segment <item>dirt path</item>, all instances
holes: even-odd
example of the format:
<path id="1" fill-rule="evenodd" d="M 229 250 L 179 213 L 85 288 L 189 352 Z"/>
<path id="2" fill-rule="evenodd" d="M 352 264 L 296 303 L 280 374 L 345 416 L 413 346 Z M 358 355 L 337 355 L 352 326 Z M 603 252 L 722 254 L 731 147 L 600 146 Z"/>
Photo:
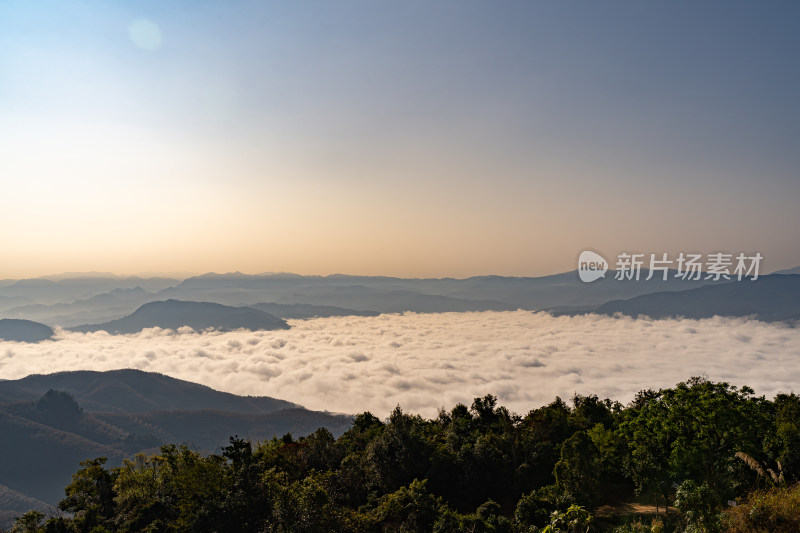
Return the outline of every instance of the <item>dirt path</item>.
<path id="1" fill-rule="evenodd" d="M 605 505 L 599 508 L 596 513 L 599 516 L 606 516 L 614 514 L 622 515 L 631 514 L 656 514 L 656 509 L 655 505 L 651 505 L 634 502 L 625 502 L 612 505 Z M 659 506 L 658 511 L 659 514 L 664 514 L 665 510 L 663 506 Z M 674 508 L 670 507 L 670 513 L 674 513 L 677 511 Z"/>

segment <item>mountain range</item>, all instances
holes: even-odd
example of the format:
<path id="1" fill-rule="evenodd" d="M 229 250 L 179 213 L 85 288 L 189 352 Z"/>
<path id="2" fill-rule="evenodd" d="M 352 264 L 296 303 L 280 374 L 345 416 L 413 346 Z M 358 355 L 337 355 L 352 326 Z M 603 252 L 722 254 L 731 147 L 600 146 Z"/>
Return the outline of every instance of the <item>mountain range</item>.
<path id="1" fill-rule="evenodd" d="M 381 313 L 504 310 L 547 310 L 556 314 L 594 313 L 697 318 L 716 316 L 746 316 L 768 321 L 800 322 L 800 267 L 749 281 L 682 281 L 670 275 L 667 280 L 616 280 L 612 271 L 593 283 L 582 283 L 575 272 L 536 278 L 489 276 L 460 279 L 406 279 L 385 277 L 209 274 L 181 280 L 165 278 L 125 278 L 103 275 L 49 279 L 0 281 L 0 330 L 0 340 L 35 343 L 53 337 L 55 325 L 82 332 L 105 330 L 111 333 L 133 333 L 149 327 L 176 329 L 186 326 L 196 330 L 287 329 L 289 320 L 336 316 L 373 316 Z M 234 434 L 260 440 L 289 432 L 302 436 L 324 426 L 339 435 L 352 422 L 349 416 L 310 411 L 285 401 L 267 397 L 241 397 L 162 375 L 132 370 L 106 372 L 68 372 L 0 382 L 0 452 L 15 459 L 0 462 L 0 527 L 11 517 L 32 507 L 45 510 L 56 503 L 80 460 L 105 455 L 113 465 L 139 451 L 155 451 L 162 443 L 184 443 L 204 453 L 216 451 Z"/>
<path id="2" fill-rule="evenodd" d="M 733 316 L 738 317 L 749 316 L 767 322 L 781 321 L 794 322 L 800 320 L 800 274 L 782 275 L 775 274 L 761 277 L 754 281 L 732 281 L 721 284 L 709 285 L 679 292 L 656 292 L 625 300 L 614 300 L 598 306 L 590 311 L 611 315 L 618 313 L 631 316 L 645 315 L 655 319 L 671 317 L 704 318 L 715 316 Z"/>
<path id="3" fill-rule="evenodd" d="M 17 380 L 0 382 L 0 451 L 7 460 L 0 462 L 0 518 L 44 505 L 55 505 L 63 495 L 63 490 L 81 460 L 105 455 L 113 465 L 140 451 L 155 452 L 162 443 L 184 443 L 204 453 L 216 452 L 233 435 L 260 440 L 291 433 L 297 436 L 309 434 L 320 427 L 326 427 L 335 435 L 341 434 L 352 423 L 349 416 L 307 410 L 291 403 L 268 397 L 238 396 L 159 374 L 133 370 L 120 370 L 108 372 L 64 372 L 46 375 L 33 375 Z"/>
<path id="4" fill-rule="evenodd" d="M 613 271 L 593 283 L 582 283 L 575 272 L 534 278 L 485 276 L 462 279 L 411 279 L 371 276 L 304 276 L 289 274 L 205 274 L 180 281 L 163 278 L 70 278 L 51 280 L 0 281 L 0 317 L 40 322 L 40 324 L 0 322 L 0 339 L 39 341 L 53 334 L 46 328 L 58 326 L 81 332 L 104 330 L 114 333 L 133 333 L 146 327 L 177 328 L 187 326 L 199 331 L 206 329 L 277 329 L 289 327 L 284 320 L 336 316 L 373 316 L 381 313 L 486 311 L 491 310 L 545 310 L 558 314 L 595 312 L 697 317 L 734 313 L 725 294 L 735 289 L 727 280 L 680 280 L 671 272 L 665 281 L 658 276 L 646 281 L 647 270 L 643 270 L 639 280 L 616 280 Z M 750 292 L 742 293 L 735 312 L 737 316 L 756 315 L 770 320 L 794 316 L 797 306 L 789 299 L 773 299 L 777 296 L 767 283 L 752 285 Z M 798 266 L 760 279 L 789 277 L 800 271 Z M 3 306 L 20 299 L 31 303 L 2 310 Z M 726 287 L 726 289 L 693 292 L 701 287 Z M 766 311 L 771 302 L 786 308 Z M 44 303 L 57 297 L 65 299 L 56 303 Z M 47 289 L 53 289 L 55 294 L 43 297 Z M 132 284 L 141 282 L 150 290 Z M 695 293 L 703 302 L 693 302 Z M 707 298 L 720 298 L 715 304 Z"/>
<path id="5" fill-rule="evenodd" d="M 651 292 L 685 290 L 712 282 L 706 280 L 692 281 L 675 280 L 672 275 L 666 282 L 659 279 L 632 281 L 614 279 L 613 272 L 591 284 L 581 283 L 576 271 L 551 276 L 531 277 L 482 276 L 463 279 L 446 278 L 426 279 L 336 275 L 326 276 L 303 276 L 291 274 L 206 274 L 185 279 L 120 277 L 101 274 L 61 279 L 0 280 L 0 317 L 32 320 L 51 326 L 70 328 L 92 324 L 106 324 L 131 314 L 146 303 L 169 300 L 211 302 L 231 306 L 247 306 L 267 312 L 279 318 L 301 319 L 322 316 L 365 315 L 404 312 L 444 312 L 524 309 L 541 310 L 557 307 L 596 306 L 611 300 L 630 298 Z"/>

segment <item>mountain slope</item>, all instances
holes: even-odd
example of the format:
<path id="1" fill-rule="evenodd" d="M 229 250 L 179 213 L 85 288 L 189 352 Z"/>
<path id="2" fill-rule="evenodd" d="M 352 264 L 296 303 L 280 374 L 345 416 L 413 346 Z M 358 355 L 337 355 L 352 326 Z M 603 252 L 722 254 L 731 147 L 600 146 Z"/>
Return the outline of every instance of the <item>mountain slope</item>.
<path id="1" fill-rule="evenodd" d="M 29 510 L 34 509 L 44 513 L 52 515 L 56 513 L 56 509 L 52 506 L 40 500 L 33 498 L 0 484 L 0 528 L 10 528 L 16 518 Z"/>
<path id="2" fill-rule="evenodd" d="M 147 328 L 157 327 L 165 329 L 176 329 L 187 326 L 197 331 L 212 329 L 223 331 L 230 331 L 238 329 L 265 330 L 288 329 L 288 324 L 283 320 L 259 310 L 246 307 L 234 307 L 208 302 L 168 300 L 146 303 L 133 313 L 123 318 L 96 325 L 86 325 L 70 328 L 73 331 L 83 332 L 106 331 L 119 334 L 135 333 Z"/>
<path id="3" fill-rule="evenodd" d="M 120 461 L 125 454 L 120 448 L 99 443 L 72 432 L 62 430 L 18 416 L 11 414 L 0 405 L 0 434 L 4 436 L 0 441 L 0 453 L 4 457 L 13 457 L 13 460 L 0 461 L 0 477 L 4 484 L 19 492 L 54 505 L 63 494 L 64 482 L 68 482 L 79 462 L 88 458 L 104 456 L 115 462 Z"/>
<path id="4" fill-rule="evenodd" d="M 770 275 L 761 277 L 755 281 L 733 281 L 716 285 L 709 285 L 685 291 L 652 293 L 627 300 L 619 300 L 608 302 L 597 307 L 595 311 L 605 314 L 621 313 L 632 316 L 645 315 L 655 318 L 660 318 L 680 316 L 690 318 L 704 318 L 714 316 L 751 316 L 764 321 L 791 321 L 800 320 L 800 275 Z"/>
<path id="5" fill-rule="evenodd" d="M 351 423 L 350 417 L 322 413 L 299 408 L 294 408 L 263 414 L 247 414 L 213 410 L 156 411 L 134 415 L 107 413 L 95 413 L 96 418 L 111 426 L 126 431 L 129 435 L 150 436 L 163 443 L 188 443 L 191 447 L 210 452 L 227 443 L 227 437 L 235 435 L 257 441 L 290 433 L 297 436 L 310 434 L 323 425 L 335 435 L 343 433 Z"/>
<path id="6" fill-rule="evenodd" d="M 54 506 L 63 496 L 63 490 L 81 461 L 102 456 L 107 457 L 111 466 L 119 465 L 123 459 L 140 451 L 155 452 L 161 444 L 184 443 L 203 453 L 210 453 L 227 444 L 229 436 L 236 435 L 262 440 L 290 432 L 297 436 L 309 434 L 321 427 L 327 427 L 335 436 L 343 433 L 352 422 L 351 417 L 307 410 L 290 403 L 266 397 L 243 397 L 217 391 L 204 386 L 138 370 L 121 370 L 110 372 L 67 372 L 50 375 L 37 375 L 11 381 L 0 381 L 0 454 L 9 460 L 0 461 L 0 480 L 7 489 L 7 504 L 0 504 L 0 517 L 6 517 L 31 498 Z"/>
<path id="7" fill-rule="evenodd" d="M 69 392 L 85 410 L 94 411 L 131 413 L 141 413 L 154 410 L 191 410 L 214 409 L 247 414 L 262 414 L 284 409 L 298 407 L 293 403 L 269 397 L 241 396 L 215 390 L 203 385 L 173 378 L 162 374 L 131 369 L 104 372 L 84 371 L 62 372 L 44 375 L 32 375 L 16 380 L 0 381 L 0 403 L 38 400 L 50 389 Z"/>
<path id="8" fill-rule="evenodd" d="M 786 275 L 800 274 L 800 266 L 789 269 L 787 269 L 779 271 L 773 272 L 773 274 Z"/>

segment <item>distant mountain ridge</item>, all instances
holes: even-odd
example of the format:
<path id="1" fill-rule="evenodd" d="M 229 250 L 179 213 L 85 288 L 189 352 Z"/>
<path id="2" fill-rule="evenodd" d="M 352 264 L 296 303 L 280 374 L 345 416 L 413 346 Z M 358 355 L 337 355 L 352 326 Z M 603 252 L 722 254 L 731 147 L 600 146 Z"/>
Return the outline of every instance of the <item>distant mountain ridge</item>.
<path id="1" fill-rule="evenodd" d="M 529 309 L 540 310 L 558 306 L 597 305 L 614 299 L 627 298 L 658 291 L 683 290 L 715 282 L 705 279 L 694 281 L 677 279 L 672 274 L 665 282 L 658 278 L 646 281 L 647 269 L 642 269 L 641 280 L 615 280 L 613 271 L 608 272 L 606 278 L 588 284 L 580 281 L 576 271 L 541 277 L 478 276 L 464 279 L 446 278 L 397 278 L 381 276 L 302 276 L 289 274 L 247 275 L 239 273 L 229 274 L 207 274 L 190 278 L 159 293 L 162 297 L 221 302 L 230 305 L 238 304 L 253 305 L 262 302 L 334 306 L 358 310 L 388 313 L 409 311 L 414 312 L 444 312 Z"/>
<path id="2" fill-rule="evenodd" d="M 381 314 L 375 311 L 350 309 L 334 306 L 303 304 L 258 303 L 249 306 L 249 307 L 263 311 L 283 319 L 302 319 L 341 316 L 376 316 Z"/>
<path id="3" fill-rule="evenodd" d="M 123 334 L 136 333 L 146 328 L 158 327 L 164 329 L 178 329 L 182 327 L 189 327 L 197 331 L 212 329 L 220 331 L 230 331 L 239 329 L 260 330 L 288 329 L 289 325 L 283 320 L 263 311 L 247 307 L 235 307 L 209 302 L 167 300 L 144 304 L 133 313 L 123 318 L 100 324 L 78 326 L 69 329 L 73 331 L 82 332 L 106 331 L 113 334 Z"/>
<path id="4" fill-rule="evenodd" d="M 114 289 L 109 292 L 95 295 L 89 298 L 77 300 L 71 303 L 43 304 L 30 304 L 14 307 L 6 310 L 2 314 L 8 317 L 20 317 L 41 322 L 64 327 L 72 327 L 89 323 L 105 322 L 123 317 L 133 312 L 143 304 L 154 300 L 158 300 L 158 296 L 137 286 L 133 288 L 120 288 Z"/>
<path id="5" fill-rule="evenodd" d="M 658 276 L 646 281 L 648 271 L 642 268 L 640 280 L 616 280 L 613 271 L 608 271 L 605 278 L 589 283 L 581 282 L 576 271 L 538 277 L 478 276 L 467 278 L 407 278 L 345 275 L 313 276 L 283 273 L 253 275 L 238 273 L 222 274 L 210 273 L 182 279 L 122 277 L 100 274 L 62 278 L 22 280 L 0 280 L 0 318 L 28 319 L 52 326 L 71 328 L 84 325 L 102 325 L 109 328 L 116 327 L 111 322 L 125 318 L 146 303 L 168 300 L 210 302 L 229 306 L 257 308 L 283 318 L 311 318 L 317 316 L 362 316 L 383 313 L 414 312 L 450 312 L 524 309 L 529 310 L 593 308 L 607 302 L 627 299 L 656 292 L 684 291 L 706 285 L 724 283 L 704 279 L 688 281 L 676 278 L 673 270 L 665 281 Z M 788 269 L 779 273 L 791 274 L 799 269 Z"/>
<path id="6" fill-rule="evenodd" d="M 181 280 L 155 277 L 143 278 L 134 276 L 126 277 L 111 277 L 101 275 L 97 276 L 75 277 L 54 280 L 41 278 L 35 278 L 16 280 L 3 280 L 0 284 L 0 296 L 11 297 L 31 303 L 45 304 L 66 303 L 81 299 L 85 299 L 120 288 L 124 289 L 138 287 L 150 292 L 160 291 L 171 286 L 178 284 Z"/>
<path id="7" fill-rule="evenodd" d="M 755 281 L 748 280 L 734 281 L 675 292 L 659 292 L 643 295 L 626 300 L 614 300 L 584 311 L 589 311 L 611 315 L 618 313 L 633 316 L 645 315 L 655 319 L 673 317 L 698 318 L 706 318 L 714 316 L 732 316 L 737 317 L 750 316 L 763 321 L 800 321 L 800 275 L 786 275 L 774 274 L 760 277 Z"/>

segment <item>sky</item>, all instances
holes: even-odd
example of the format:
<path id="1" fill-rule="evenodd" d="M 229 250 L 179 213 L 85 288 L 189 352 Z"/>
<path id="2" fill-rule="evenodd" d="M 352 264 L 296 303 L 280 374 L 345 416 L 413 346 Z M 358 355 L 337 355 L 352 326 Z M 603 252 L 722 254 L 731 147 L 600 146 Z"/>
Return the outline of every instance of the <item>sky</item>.
<path id="1" fill-rule="evenodd" d="M 384 419 L 397 404 L 407 411 L 435 417 L 439 408 L 451 409 L 458 402 L 470 405 L 473 399 L 494 393 L 500 404 L 521 415 L 558 397 L 568 401 L 575 393 L 609 398 L 627 404 L 639 390 L 667 388 L 696 375 L 751 388 L 770 399 L 780 392 L 795 392 L 800 374 L 800 329 L 781 323 L 768 323 L 742 318 L 679 319 L 657 320 L 591 315 L 555 317 L 547 313 L 497 312 L 383 315 L 375 317 L 340 317 L 293 321 L 291 330 L 195 333 L 187 328 L 178 331 L 151 329 L 132 335 L 87 334 L 58 331 L 55 340 L 33 344 L 4 342 L 0 351 L 0 371 L 5 379 L 17 379 L 33 373 L 79 370 L 102 371 L 129 368 L 161 373 L 236 394 L 278 397 L 313 409 L 352 414 L 368 411 Z"/>
<path id="2" fill-rule="evenodd" d="M 338 273 L 422 277 L 498 275 L 534 276 L 574 270 L 579 251 L 589 248 L 612 256 L 619 251 L 762 253 L 765 271 L 799 266 L 800 134 L 800 6 L 795 2 L 629 2 L 328 1 L 276 2 L 1 0 L 0 5 L 0 214 L 1 278 L 36 276 L 68 271 L 155 272 Z"/>

